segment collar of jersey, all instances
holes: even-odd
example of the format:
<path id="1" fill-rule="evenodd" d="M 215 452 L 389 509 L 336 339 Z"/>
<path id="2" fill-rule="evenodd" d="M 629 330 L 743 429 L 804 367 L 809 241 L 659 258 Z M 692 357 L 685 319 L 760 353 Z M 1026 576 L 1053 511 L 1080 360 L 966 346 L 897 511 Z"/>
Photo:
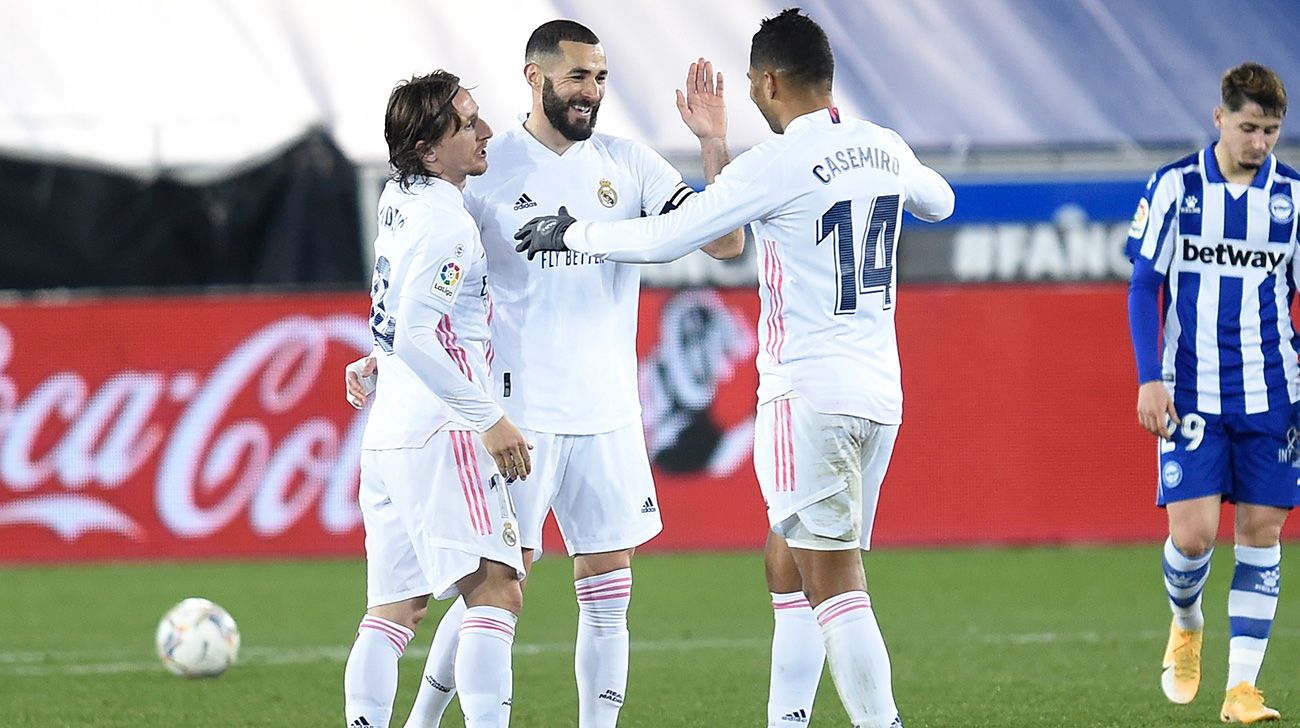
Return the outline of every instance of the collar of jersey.
<path id="1" fill-rule="evenodd" d="M 438 196 L 454 196 L 459 202 L 463 197 L 463 192 L 454 185 L 442 179 L 434 177 L 422 177 L 412 182 L 409 189 L 410 193 L 417 193 L 423 190 L 427 190 Z"/>
<path id="2" fill-rule="evenodd" d="M 1203 167 L 1207 181 L 1211 183 L 1226 184 L 1230 182 L 1221 174 L 1214 151 L 1217 142 L 1211 144 L 1202 151 L 1203 157 Z M 1262 164 L 1249 185 L 1256 188 L 1264 189 L 1273 169 L 1274 158 L 1271 153 Z"/>
<path id="3" fill-rule="evenodd" d="M 828 108 L 822 108 L 797 117 L 789 122 L 785 129 L 786 133 L 797 130 L 801 127 L 805 125 L 821 123 L 828 125 L 832 123 L 830 113 Z"/>

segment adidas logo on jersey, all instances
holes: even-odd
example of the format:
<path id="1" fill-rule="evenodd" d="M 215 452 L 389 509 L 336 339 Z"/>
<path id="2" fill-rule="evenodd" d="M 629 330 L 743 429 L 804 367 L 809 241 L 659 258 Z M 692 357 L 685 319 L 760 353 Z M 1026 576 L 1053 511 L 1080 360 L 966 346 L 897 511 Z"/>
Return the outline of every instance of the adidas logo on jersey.
<path id="1" fill-rule="evenodd" d="M 538 206 L 537 203 L 530 198 L 527 194 L 521 194 L 513 207 L 514 211 L 518 211 Z"/>
<path id="2" fill-rule="evenodd" d="M 652 499 L 648 497 L 642 506 L 641 511 L 644 514 L 653 513 L 658 511 Z"/>
<path id="3" fill-rule="evenodd" d="M 781 722 L 792 723 L 808 723 L 809 717 L 805 709 L 801 708 L 786 714 L 781 717 Z"/>
<path id="4" fill-rule="evenodd" d="M 349 728 L 365 728 L 373 726 L 363 715 L 356 720 L 349 724 Z"/>

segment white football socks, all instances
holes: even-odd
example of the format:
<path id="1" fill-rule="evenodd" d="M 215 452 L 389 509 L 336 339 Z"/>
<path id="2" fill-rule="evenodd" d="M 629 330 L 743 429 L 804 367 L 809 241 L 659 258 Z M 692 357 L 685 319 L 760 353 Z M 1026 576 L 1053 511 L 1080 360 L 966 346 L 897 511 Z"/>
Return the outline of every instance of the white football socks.
<path id="1" fill-rule="evenodd" d="M 360 624 L 357 637 L 351 650 L 345 668 L 344 681 L 346 722 L 349 728 L 388 728 L 398 682 L 398 661 L 414 633 L 402 625 L 371 615 L 365 615 Z"/>
<path id="2" fill-rule="evenodd" d="M 454 671 L 466 728 L 503 728 L 503 704 L 511 698 L 511 651 L 517 617 L 509 611 L 492 606 L 478 606 L 466 609 L 461 624 Z"/>
<path id="3" fill-rule="evenodd" d="M 859 728 L 889 728 L 897 719 L 897 710 L 892 693 L 889 657 L 867 593 L 860 591 L 850 591 L 828 598 L 813 610 L 820 624 L 831 674 L 842 702 L 851 721 Z"/>
<path id="4" fill-rule="evenodd" d="M 1229 668 L 1228 689 L 1242 682 L 1255 685 L 1264 658 L 1277 605 L 1280 586 L 1280 546 L 1256 547 L 1237 545 L 1235 549 L 1235 569 L 1228 600 L 1228 612 L 1230 620 Z"/>
<path id="5" fill-rule="evenodd" d="M 768 728 L 803 727 L 810 722 L 814 701 L 821 676 L 826 655 L 820 627 L 803 592 L 788 593 L 771 593 L 774 615 L 768 707 Z"/>
<path id="6" fill-rule="evenodd" d="M 575 664 L 579 701 L 579 728 L 615 728 L 624 700 L 629 665 L 629 633 L 627 627 L 627 614 L 632 586 L 632 570 L 626 568 L 574 581 L 579 610 Z"/>
<path id="7" fill-rule="evenodd" d="M 454 668 L 461 626 L 466 607 L 463 597 L 458 597 L 443 616 L 433 638 L 422 676 L 421 683 L 411 712 L 403 728 L 437 728 L 456 691 Z"/>
<path id="8" fill-rule="evenodd" d="M 1183 630 L 1202 630 L 1204 626 L 1202 607 L 1202 591 L 1209 575 L 1213 548 L 1197 558 L 1189 558 L 1176 548 L 1171 536 L 1165 542 L 1163 553 L 1163 564 L 1164 582 L 1171 609 L 1179 628 Z"/>

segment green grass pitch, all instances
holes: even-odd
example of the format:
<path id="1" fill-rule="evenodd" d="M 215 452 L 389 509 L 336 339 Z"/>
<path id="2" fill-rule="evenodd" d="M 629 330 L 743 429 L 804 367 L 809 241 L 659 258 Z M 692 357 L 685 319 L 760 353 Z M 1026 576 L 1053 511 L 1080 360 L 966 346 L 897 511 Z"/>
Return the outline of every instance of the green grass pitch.
<path id="1" fill-rule="evenodd" d="M 363 605 L 364 569 L 360 560 L 0 568 L 0 714 L 6 727 L 342 726 L 342 665 Z M 1232 570 L 1231 547 L 1219 547 L 1206 595 L 1207 631 L 1202 692 L 1191 706 L 1169 706 L 1159 692 L 1157 675 L 1169 618 L 1159 578 L 1158 544 L 1143 547 L 878 551 L 866 556 L 872 597 L 892 655 L 896 696 L 908 728 L 999 726 L 1215 726 L 1226 673 L 1226 591 Z M 771 614 L 758 553 L 638 556 L 631 618 L 632 666 L 621 728 L 764 726 Z M 534 728 L 576 725 L 572 665 L 575 611 L 568 560 L 550 557 L 540 562 L 530 583 L 516 642 L 513 725 Z M 228 608 L 240 623 L 244 645 L 239 664 L 219 679 L 188 681 L 167 674 L 153 655 L 153 628 L 166 607 L 188 595 L 206 596 Z M 1300 597 L 1299 584 L 1283 596 L 1260 686 L 1285 719 L 1300 719 L 1300 611 L 1290 605 Z M 438 607 L 405 657 L 394 723 L 399 727 L 411 702 Z M 828 675 L 818 696 L 812 726 L 847 726 Z M 454 707 L 443 726 L 462 725 Z M 1285 575 L 1297 549 L 1290 547 L 1283 561 Z"/>

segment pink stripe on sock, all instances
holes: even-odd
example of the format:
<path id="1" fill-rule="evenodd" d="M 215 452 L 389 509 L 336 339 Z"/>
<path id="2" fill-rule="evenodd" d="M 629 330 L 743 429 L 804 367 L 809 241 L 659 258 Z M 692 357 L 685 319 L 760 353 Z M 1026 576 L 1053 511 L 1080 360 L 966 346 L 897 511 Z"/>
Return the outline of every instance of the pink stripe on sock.
<path id="1" fill-rule="evenodd" d="M 630 592 L 632 581 L 632 577 L 620 577 L 602 583 L 575 585 L 575 591 L 579 601 L 609 598 L 612 594 Z"/>
<path id="2" fill-rule="evenodd" d="M 630 588 L 597 596 L 579 596 L 576 600 L 580 603 L 592 603 L 604 601 L 615 600 L 630 597 L 631 590 Z"/>
<path id="3" fill-rule="evenodd" d="M 869 599 L 864 597 L 856 597 L 836 604 L 828 608 L 817 615 L 817 619 L 820 625 L 825 625 L 838 618 L 851 612 L 871 608 L 871 603 Z"/>
<path id="4" fill-rule="evenodd" d="M 404 652 L 405 648 L 411 637 L 395 628 L 390 624 L 367 617 L 363 619 L 360 625 L 359 630 L 369 629 L 380 633 L 391 642 L 399 654 Z"/>
<path id="5" fill-rule="evenodd" d="M 474 617 L 463 619 L 460 630 L 475 629 L 495 630 L 503 633 L 513 638 L 515 632 L 513 627 L 504 622 L 483 617 Z"/>
<path id="6" fill-rule="evenodd" d="M 772 605 L 775 610 L 782 610 L 808 608 L 810 606 L 806 598 L 797 599 L 788 601 L 781 601 L 773 600 Z"/>

